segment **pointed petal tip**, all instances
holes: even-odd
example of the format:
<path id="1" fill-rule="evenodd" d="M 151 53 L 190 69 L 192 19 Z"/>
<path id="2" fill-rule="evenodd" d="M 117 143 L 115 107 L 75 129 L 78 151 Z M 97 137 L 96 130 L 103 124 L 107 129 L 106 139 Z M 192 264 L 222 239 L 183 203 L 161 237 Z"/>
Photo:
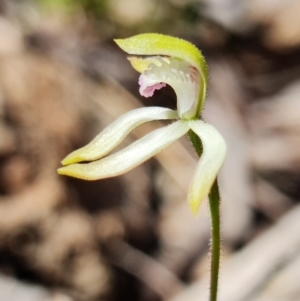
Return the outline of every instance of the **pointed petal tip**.
<path id="1" fill-rule="evenodd" d="M 113 40 L 119 47 L 120 42 L 121 44 L 122 39 L 113 39 Z"/>
<path id="2" fill-rule="evenodd" d="M 72 154 L 71 152 L 71 154 L 64 158 L 61 162 L 61 163 L 63 166 L 67 166 L 72 164 L 77 163 L 81 161 L 79 157 L 78 156 L 74 157 Z"/>
<path id="3" fill-rule="evenodd" d="M 93 171 L 90 169 L 86 168 L 86 166 L 82 164 L 73 164 L 67 166 L 61 167 L 57 169 L 57 173 L 60 175 L 70 176 L 72 177 L 81 179 L 86 180 L 94 180 L 93 176 L 92 175 Z"/>
<path id="4" fill-rule="evenodd" d="M 60 175 L 64 175 L 64 167 L 61 167 L 57 169 L 57 173 Z"/>
<path id="5" fill-rule="evenodd" d="M 190 209 L 195 219 L 196 217 L 197 219 L 198 215 L 200 204 L 203 202 L 200 200 L 191 199 L 188 201 Z"/>
<path id="6" fill-rule="evenodd" d="M 70 162 L 69 158 L 68 160 L 68 156 L 62 160 L 61 163 L 64 167 L 65 166 L 72 164 L 72 162 Z"/>
<path id="7" fill-rule="evenodd" d="M 68 165 L 70 166 L 61 167 L 57 169 L 57 173 L 60 175 L 70 176 L 74 177 L 74 175 L 72 171 L 72 165 Z"/>
<path id="8" fill-rule="evenodd" d="M 80 154 L 78 154 L 78 150 L 75 151 L 66 156 L 61 162 L 62 165 L 65 166 L 66 166 L 83 161 L 84 160 Z"/>
<path id="9" fill-rule="evenodd" d="M 113 39 L 113 40 L 120 48 L 126 52 L 128 52 L 124 49 L 126 48 L 127 50 L 128 45 L 127 47 L 128 42 L 127 44 L 128 37 L 126 40 L 126 38 L 124 39 Z"/>

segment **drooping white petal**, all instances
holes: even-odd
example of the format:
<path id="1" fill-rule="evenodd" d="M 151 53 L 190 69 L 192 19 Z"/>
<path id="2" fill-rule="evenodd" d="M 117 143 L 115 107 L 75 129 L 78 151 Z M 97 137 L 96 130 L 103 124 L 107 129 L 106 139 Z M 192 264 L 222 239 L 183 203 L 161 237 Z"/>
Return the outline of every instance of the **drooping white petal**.
<path id="1" fill-rule="evenodd" d="M 67 165 L 79 162 L 86 161 L 92 161 L 100 158 L 106 155 L 114 148 L 123 141 L 126 136 L 135 128 L 143 123 L 154 120 L 178 119 L 178 115 L 176 111 L 165 108 L 159 107 L 147 107 L 145 108 L 140 108 L 129 112 L 123 115 L 116 120 L 110 125 L 106 128 L 87 145 L 73 152 L 66 157 L 62 162 L 63 165 Z"/>
<path id="2" fill-rule="evenodd" d="M 87 180 L 94 180 L 112 177 L 122 174 L 142 163 L 151 157 L 185 134 L 189 129 L 187 121 L 180 120 L 172 124 L 154 131 L 133 143 L 124 149 L 118 152 L 94 162 L 83 164 L 74 164 L 58 169 L 58 173 Z"/>
<path id="3" fill-rule="evenodd" d="M 203 152 L 201 157 L 197 165 L 196 171 L 194 177 L 190 186 L 188 198 L 189 205 L 193 213 L 196 214 L 200 205 L 203 200 L 208 194 L 223 163 L 225 157 L 226 151 L 226 144 L 223 138 L 217 130 L 211 125 L 207 124 L 200 120 L 190 120 L 188 122 L 190 127 L 200 138 L 202 142 L 203 148 Z"/>
<path id="4" fill-rule="evenodd" d="M 199 74 L 198 70 L 186 62 L 179 59 L 162 57 L 157 56 L 152 58 L 152 61 L 142 73 L 139 80 L 140 88 L 140 95 L 147 97 L 151 97 L 155 91 L 163 87 L 165 83 L 171 86 L 175 91 L 177 98 L 177 109 L 178 113 L 181 118 L 188 119 L 196 117 L 199 107 Z M 147 63 L 151 60 L 141 59 L 142 61 L 147 60 Z"/>

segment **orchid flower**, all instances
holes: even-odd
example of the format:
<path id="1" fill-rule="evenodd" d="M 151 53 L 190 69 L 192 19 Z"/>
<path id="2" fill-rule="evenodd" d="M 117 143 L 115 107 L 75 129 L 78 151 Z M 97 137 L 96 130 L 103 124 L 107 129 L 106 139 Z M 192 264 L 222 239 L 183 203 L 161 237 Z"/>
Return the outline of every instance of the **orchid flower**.
<path id="1" fill-rule="evenodd" d="M 141 73 L 139 80 L 140 94 L 145 97 L 151 97 L 155 91 L 169 85 L 174 89 L 177 97 L 177 111 L 160 107 L 144 107 L 129 112 L 120 117 L 107 127 L 87 145 L 71 153 L 62 161 L 63 167 L 58 169 L 57 173 L 87 180 L 95 180 L 117 176 L 130 170 L 153 156 L 184 135 L 191 129 L 201 140 L 203 148 L 203 153 L 197 165 L 195 173 L 190 185 L 188 196 L 189 206 L 195 215 L 202 201 L 209 193 L 224 159 L 226 151 L 226 145 L 221 135 L 213 126 L 200 120 L 200 114 L 205 101 L 208 78 L 208 71 L 203 55 L 193 44 L 181 39 L 160 34 L 141 34 L 125 39 L 119 39 L 115 40 L 118 46 L 130 55 L 129 60 L 134 69 Z M 153 131 L 118 152 L 108 155 L 132 130 L 141 124 L 153 120 L 173 120 L 174 122 L 166 126 Z"/>

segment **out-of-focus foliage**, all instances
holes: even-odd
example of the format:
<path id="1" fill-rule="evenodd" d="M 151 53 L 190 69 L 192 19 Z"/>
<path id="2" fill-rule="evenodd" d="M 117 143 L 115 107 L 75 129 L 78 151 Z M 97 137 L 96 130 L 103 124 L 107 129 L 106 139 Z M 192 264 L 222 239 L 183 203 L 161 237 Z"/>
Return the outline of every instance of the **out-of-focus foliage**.
<path id="1" fill-rule="evenodd" d="M 49 10 L 53 10 L 62 9 L 69 12 L 70 13 L 77 13 L 75 12 L 81 9 L 90 14 L 95 18 L 99 18 L 104 17 L 107 12 L 107 0 L 53 0 L 34 0 L 41 4 L 44 9 Z"/>
<path id="2" fill-rule="evenodd" d="M 114 28 L 114 32 L 122 33 L 122 35 L 126 36 L 133 32 L 138 33 L 147 31 L 154 32 L 172 32 L 185 31 L 191 34 L 195 33 L 197 24 L 201 19 L 201 4 L 197 1 L 188 1 L 182 3 L 174 1 L 170 1 L 144 0 L 145 1 L 133 0 L 129 1 L 125 0 L 60 0 L 35 0 L 47 11 L 63 10 L 70 16 L 80 13 L 84 13 L 91 23 L 93 23 L 97 31 L 103 31 L 103 25 L 106 30 L 108 26 Z M 105 26 L 102 21 L 106 22 Z"/>

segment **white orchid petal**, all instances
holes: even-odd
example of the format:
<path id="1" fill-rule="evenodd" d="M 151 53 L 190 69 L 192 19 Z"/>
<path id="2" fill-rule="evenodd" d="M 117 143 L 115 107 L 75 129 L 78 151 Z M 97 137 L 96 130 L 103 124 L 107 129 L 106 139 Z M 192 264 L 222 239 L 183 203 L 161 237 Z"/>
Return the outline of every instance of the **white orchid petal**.
<path id="1" fill-rule="evenodd" d="M 106 128 L 87 145 L 73 152 L 66 157 L 62 162 L 63 166 L 84 161 L 92 161 L 101 158 L 107 154 L 119 144 L 123 141 L 126 136 L 135 128 L 143 123 L 154 120 L 178 119 L 178 115 L 176 111 L 165 108 L 159 107 L 148 107 L 144 108 L 140 108 L 129 112 L 123 115 L 116 120 L 110 125 Z"/>
<path id="2" fill-rule="evenodd" d="M 142 163 L 151 157 L 185 134 L 189 129 L 188 123 L 185 121 L 178 121 L 170 125 L 156 130 L 143 137 L 122 150 L 109 156 L 94 162 L 83 164 L 74 164 L 58 169 L 58 173 L 87 180 L 94 180 L 112 177 L 122 174 Z"/>
<path id="3" fill-rule="evenodd" d="M 200 205 L 204 198 L 208 195 L 220 169 L 223 163 L 225 157 L 226 151 L 226 144 L 224 140 L 218 131 L 211 125 L 199 120 L 190 120 L 188 122 L 190 127 L 200 138 L 202 142 L 203 148 L 203 153 L 197 165 L 196 171 L 192 182 L 190 186 L 188 198 L 189 205 L 193 213 L 196 214 Z"/>

